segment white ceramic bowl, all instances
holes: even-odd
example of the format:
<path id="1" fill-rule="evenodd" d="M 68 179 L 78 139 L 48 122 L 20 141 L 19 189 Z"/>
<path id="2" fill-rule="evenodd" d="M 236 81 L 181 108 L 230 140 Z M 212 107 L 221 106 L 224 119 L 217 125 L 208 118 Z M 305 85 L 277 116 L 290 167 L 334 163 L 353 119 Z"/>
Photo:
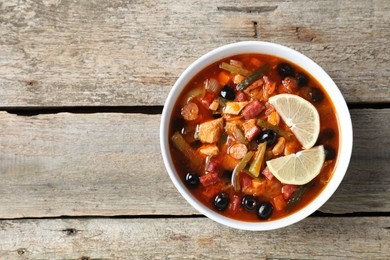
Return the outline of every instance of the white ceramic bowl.
<path id="1" fill-rule="evenodd" d="M 341 182 L 347 170 L 351 156 L 353 139 L 352 136 L 352 124 L 348 108 L 344 99 L 339 89 L 327 73 L 318 65 L 313 61 L 304 55 L 294 50 L 284 46 L 268 42 L 254 41 L 247 41 L 226 45 L 213 50 L 203 56 L 190 65 L 182 74 L 176 82 L 170 92 L 164 106 L 160 128 L 160 140 L 161 150 L 165 166 L 175 186 L 185 199 L 195 208 L 200 212 L 215 221 L 230 227 L 246 230 L 269 230 L 284 227 L 297 222 L 305 218 L 321 207 L 332 195 L 336 190 Z M 308 205 L 295 213 L 284 218 L 272 221 L 262 222 L 247 222 L 231 219 L 223 216 L 211 210 L 204 205 L 193 196 L 180 179 L 173 164 L 169 149 L 169 123 L 174 104 L 182 90 L 195 75 L 204 68 L 213 63 L 227 57 L 245 53 L 258 53 L 267 54 L 283 58 L 299 66 L 308 72 L 321 83 L 334 103 L 339 121 L 340 141 L 341 148 L 338 154 L 338 160 L 335 171 L 330 181 L 321 193 Z"/>

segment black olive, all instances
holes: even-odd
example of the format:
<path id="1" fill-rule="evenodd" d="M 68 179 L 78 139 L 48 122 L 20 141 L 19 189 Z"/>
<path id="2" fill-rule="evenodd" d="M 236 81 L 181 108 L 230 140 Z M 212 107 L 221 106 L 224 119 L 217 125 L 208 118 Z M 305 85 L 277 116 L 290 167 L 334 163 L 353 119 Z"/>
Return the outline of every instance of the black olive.
<path id="1" fill-rule="evenodd" d="M 229 181 L 230 183 L 232 175 L 233 172 L 228 170 L 225 170 L 224 172 L 223 170 L 222 177 L 223 178 Z"/>
<path id="2" fill-rule="evenodd" d="M 322 91 L 320 89 L 316 88 L 311 88 L 309 92 L 310 99 L 314 102 L 317 103 L 321 103 L 324 97 L 324 95 Z"/>
<path id="3" fill-rule="evenodd" d="M 213 113 L 212 115 L 214 119 L 217 119 L 222 117 L 222 115 L 218 113 Z"/>
<path id="4" fill-rule="evenodd" d="M 307 76 L 303 73 L 297 73 L 297 78 L 296 76 L 297 82 L 299 87 L 306 86 L 308 84 L 309 80 Z"/>
<path id="5" fill-rule="evenodd" d="M 272 215 L 273 211 L 273 205 L 269 202 L 261 202 L 263 203 L 259 203 L 259 207 L 257 211 L 257 215 L 259 219 L 263 220 L 267 219 Z"/>
<path id="6" fill-rule="evenodd" d="M 186 174 L 185 179 L 185 180 L 188 185 L 189 186 L 193 188 L 197 187 L 199 185 L 200 181 L 199 176 L 198 174 L 189 172 L 189 173 Z"/>
<path id="7" fill-rule="evenodd" d="M 276 132 L 272 130 L 267 129 L 263 131 L 262 132 L 262 133 L 258 135 L 256 139 L 257 143 L 260 143 L 267 142 L 267 146 L 272 146 L 277 140 L 277 136 Z"/>
<path id="8" fill-rule="evenodd" d="M 224 98 L 228 100 L 234 100 L 236 95 L 236 94 L 233 88 L 227 85 L 226 85 L 221 89 L 220 94 L 220 95 L 223 99 Z"/>
<path id="9" fill-rule="evenodd" d="M 324 147 L 325 153 L 325 160 L 331 160 L 335 159 L 336 155 L 336 151 L 331 147 L 330 146 L 326 146 Z"/>
<path id="10" fill-rule="evenodd" d="M 242 199 L 241 203 L 244 208 L 248 211 L 254 211 L 256 210 L 258 206 L 258 201 L 253 197 L 255 196 L 249 195 L 245 195 Z"/>
<path id="11" fill-rule="evenodd" d="M 328 139 L 330 140 L 334 138 L 335 137 L 335 133 L 333 129 L 331 128 L 327 128 L 323 130 L 320 135 L 321 135 L 321 139 Z"/>
<path id="12" fill-rule="evenodd" d="M 277 70 L 278 73 L 282 78 L 294 76 L 294 70 L 292 66 L 290 64 L 286 63 L 280 63 L 279 65 L 278 63 Z"/>
<path id="13" fill-rule="evenodd" d="M 224 210 L 228 207 L 230 200 L 229 195 L 225 193 L 222 192 L 215 196 L 214 201 L 214 208 L 219 211 L 223 211 Z"/>
<path id="14" fill-rule="evenodd" d="M 176 130 L 181 131 L 185 125 L 185 120 L 182 118 L 177 118 L 173 119 L 173 128 Z"/>

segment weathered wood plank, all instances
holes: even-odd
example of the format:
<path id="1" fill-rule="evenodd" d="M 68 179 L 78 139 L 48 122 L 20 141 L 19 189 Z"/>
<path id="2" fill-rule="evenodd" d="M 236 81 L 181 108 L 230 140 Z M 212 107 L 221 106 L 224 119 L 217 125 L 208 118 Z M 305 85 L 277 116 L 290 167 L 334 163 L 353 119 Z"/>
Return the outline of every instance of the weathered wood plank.
<path id="1" fill-rule="evenodd" d="M 161 158 L 158 135 L 160 115 L 120 114 L 113 113 L 89 114 L 73 114 L 65 113 L 24 117 L 0 112 L 0 218 L 40 217 L 66 215 L 76 216 L 89 215 L 130 215 L 163 214 L 184 215 L 197 213 L 176 191 L 167 174 Z M 390 212 L 390 173 L 389 129 L 387 124 L 390 120 L 390 109 L 381 110 L 352 110 L 352 117 L 355 128 L 355 139 L 352 160 L 349 170 L 341 186 L 331 200 L 323 206 L 322 211 L 333 213 L 358 212 Z"/>
<path id="2" fill-rule="evenodd" d="M 70 219 L 48 220 L 24 220 L 0 221 L 0 236 L 3 240 L 0 244 L 0 259 L 81 259 L 143 259 L 390 259 L 390 217 L 332 218 L 308 218 L 308 219 L 283 229 L 266 232 L 250 232 L 231 229 L 213 222 L 206 218 L 184 219 Z"/>
<path id="3" fill-rule="evenodd" d="M 83 106 L 162 105 L 174 81 L 188 65 L 207 51 L 227 43 L 245 40 L 264 40 L 283 44 L 301 51 L 319 63 L 332 76 L 343 92 L 348 102 L 390 102 L 389 76 L 390 7 L 387 0 L 329 1 L 246 1 L 241 6 L 235 1 L 155 1 L 149 0 L 141 1 L 103 0 L 89 1 L 63 0 L 28 1 L 10 0 L 0 2 L 0 107 L 65 106 Z"/>

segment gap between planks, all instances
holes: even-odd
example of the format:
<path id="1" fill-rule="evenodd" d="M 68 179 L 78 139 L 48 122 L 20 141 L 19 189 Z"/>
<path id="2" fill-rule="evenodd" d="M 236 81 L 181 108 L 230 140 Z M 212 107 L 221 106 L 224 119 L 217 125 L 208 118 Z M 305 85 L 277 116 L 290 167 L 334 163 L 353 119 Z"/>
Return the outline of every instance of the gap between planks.
<path id="1" fill-rule="evenodd" d="M 0 111 L 3 111 L 21 116 L 34 116 L 42 114 L 48 114 L 69 113 L 80 114 L 103 113 L 122 113 L 127 114 L 131 113 L 150 114 L 150 115 L 157 114 L 161 114 L 163 110 L 163 106 L 75 106 L 69 107 L 26 107 L 4 108 L 0 107 Z M 349 110 L 358 109 L 386 109 L 390 108 L 390 102 L 383 103 L 347 103 Z"/>
<path id="2" fill-rule="evenodd" d="M 0 221 L 23 220 L 44 220 L 67 219 L 187 219 L 208 218 L 202 214 L 180 215 L 175 215 L 161 214 L 159 215 L 114 215 L 110 216 L 100 215 L 72 215 L 74 216 L 66 215 L 53 216 L 33 217 L 26 217 L 4 218 L 0 217 Z M 336 213 L 329 213 L 318 211 L 316 211 L 307 218 L 351 218 L 360 217 L 371 218 L 386 217 L 390 217 L 390 212 L 362 212 L 344 213 L 340 214 Z"/>

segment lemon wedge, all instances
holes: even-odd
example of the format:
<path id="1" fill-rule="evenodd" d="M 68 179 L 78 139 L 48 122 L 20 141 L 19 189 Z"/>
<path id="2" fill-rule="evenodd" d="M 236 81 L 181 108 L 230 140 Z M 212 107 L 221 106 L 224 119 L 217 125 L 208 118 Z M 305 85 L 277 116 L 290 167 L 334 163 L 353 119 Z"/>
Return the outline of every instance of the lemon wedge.
<path id="1" fill-rule="evenodd" d="M 296 95 L 288 94 L 281 94 L 273 96 L 269 99 L 269 103 L 273 106 L 286 124 L 288 126 L 305 149 L 309 149 L 314 146 L 317 140 L 319 134 L 320 128 L 320 121 L 318 112 L 316 108 L 308 101 Z"/>
<path id="2" fill-rule="evenodd" d="M 285 184 L 301 185 L 305 184 L 309 182 L 317 176 L 320 172 L 322 168 L 323 164 L 325 160 L 325 156 L 324 147 L 320 145 L 307 150 L 303 150 L 296 153 L 270 160 L 266 162 L 267 165 L 272 174 L 281 182 Z"/>

